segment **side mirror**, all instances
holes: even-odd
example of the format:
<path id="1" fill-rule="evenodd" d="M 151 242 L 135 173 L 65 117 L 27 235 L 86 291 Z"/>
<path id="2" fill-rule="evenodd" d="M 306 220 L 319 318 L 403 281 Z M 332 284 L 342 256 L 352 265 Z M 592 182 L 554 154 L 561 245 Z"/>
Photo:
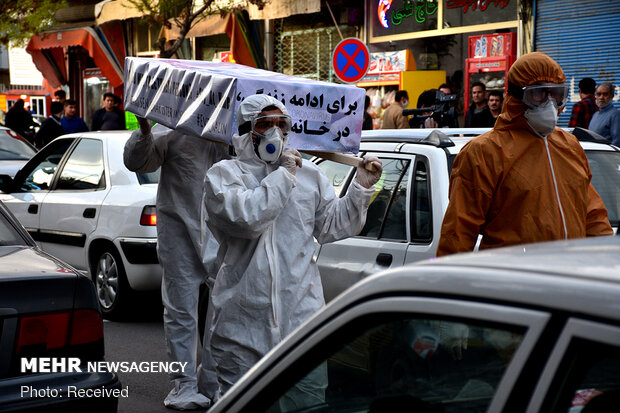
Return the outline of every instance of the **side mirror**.
<path id="1" fill-rule="evenodd" d="M 13 192 L 12 191 L 14 182 L 12 178 L 8 175 L 4 174 L 0 174 L 0 191 L 7 193 Z"/>

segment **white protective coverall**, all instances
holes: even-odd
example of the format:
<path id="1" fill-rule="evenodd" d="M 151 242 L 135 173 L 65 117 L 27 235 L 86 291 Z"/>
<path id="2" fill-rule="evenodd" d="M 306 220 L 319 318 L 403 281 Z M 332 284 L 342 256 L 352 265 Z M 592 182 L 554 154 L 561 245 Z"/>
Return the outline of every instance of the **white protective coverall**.
<path id="1" fill-rule="evenodd" d="M 294 175 L 282 166 L 267 163 L 259 158 L 254 149 L 250 133 L 232 136 L 237 158 L 220 162 L 207 171 L 204 187 L 209 226 L 220 245 L 218 256 L 221 264 L 212 293 L 211 351 L 217 365 L 217 375 L 224 393 L 267 352 L 324 305 L 323 291 L 318 269 L 313 258 L 315 237 L 321 245 L 358 234 L 365 222 L 366 213 L 374 188 L 367 189 L 355 181 L 342 199 L 338 198 L 331 183 L 318 166 L 306 160 Z M 239 105 L 236 122 L 241 125 L 255 117 L 267 106 L 274 105 L 287 115 L 286 108 L 277 100 L 266 95 L 255 95 L 247 98 Z"/>
<path id="2" fill-rule="evenodd" d="M 209 406 L 209 401 L 205 396 L 212 398 L 216 395 L 217 385 L 214 366 L 208 367 L 203 355 L 200 383 L 203 394 L 199 393 L 197 385 L 198 305 L 200 284 L 215 273 L 214 265 L 215 253 L 205 254 L 203 245 L 214 243 L 209 232 L 201 234 L 202 186 L 207 169 L 221 159 L 228 158 L 228 146 L 217 144 L 201 138 L 186 135 L 157 124 L 149 135 L 144 136 L 139 130 L 135 131 L 125 145 L 124 162 L 128 169 L 141 173 L 152 172 L 161 166 L 156 205 L 157 211 L 158 257 L 163 268 L 162 297 L 164 308 L 164 325 L 168 357 L 170 361 L 188 362 L 183 373 L 169 373 L 174 387 L 163 403 L 168 407 L 182 409 L 205 408 Z"/>

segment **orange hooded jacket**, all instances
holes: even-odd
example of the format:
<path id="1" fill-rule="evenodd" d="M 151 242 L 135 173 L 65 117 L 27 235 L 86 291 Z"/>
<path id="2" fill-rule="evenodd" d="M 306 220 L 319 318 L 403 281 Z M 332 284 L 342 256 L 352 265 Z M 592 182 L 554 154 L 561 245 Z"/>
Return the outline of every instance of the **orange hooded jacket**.
<path id="1" fill-rule="evenodd" d="M 471 140 L 459 153 L 454 162 L 450 180 L 449 204 L 444 218 L 437 252 L 438 256 L 473 250 L 479 234 L 483 235 L 479 249 L 550 240 L 613 234 L 603 202 L 591 183 L 591 173 L 585 153 L 575 136 L 557 128 L 544 139 L 533 133 L 524 116 L 525 106 L 519 99 L 507 94 L 500 116 L 492 130 Z M 522 87 L 538 83 L 565 83 L 565 76 L 560 66 L 545 54 L 536 52 L 520 57 L 509 70 L 508 81 Z"/>

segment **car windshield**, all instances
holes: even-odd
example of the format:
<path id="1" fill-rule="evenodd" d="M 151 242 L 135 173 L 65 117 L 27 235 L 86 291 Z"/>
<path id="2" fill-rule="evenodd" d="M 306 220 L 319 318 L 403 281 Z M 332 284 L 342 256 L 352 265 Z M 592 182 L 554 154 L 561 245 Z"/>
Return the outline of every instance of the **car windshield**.
<path id="1" fill-rule="evenodd" d="M 4 130 L 0 130 L 0 160 L 28 160 L 34 156 L 37 151 L 20 139 L 11 136 Z"/>
<path id="2" fill-rule="evenodd" d="M 138 180 L 141 185 L 144 184 L 157 184 L 159 181 L 161 168 L 158 168 L 156 171 L 148 173 L 137 173 Z"/>
<path id="3" fill-rule="evenodd" d="M 614 151 L 600 151 L 590 150 L 586 152 L 592 174 L 592 184 L 601 197 L 607 209 L 609 220 L 612 226 L 617 227 L 619 223 L 620 215 L 620 152 Z"/>
<path id="4" fill-rule="evenodd" d="M 21 235 L 16 229 L 9 221 L 5 215 L 0 210 L 0 246 L 4 246 L 15 245 L 25 246 L 29 245 Z"/>

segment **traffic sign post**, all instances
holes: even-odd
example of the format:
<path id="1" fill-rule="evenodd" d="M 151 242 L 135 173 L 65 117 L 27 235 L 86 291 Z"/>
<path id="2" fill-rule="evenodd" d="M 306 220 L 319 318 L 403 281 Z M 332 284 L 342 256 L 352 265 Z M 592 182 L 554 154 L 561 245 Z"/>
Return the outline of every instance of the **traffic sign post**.
<path id="1" fill-rule="evenodd" d="M 355 83 L 362 79 L 366 74 L 369 68 L 370 54 L 367 46 L 360 40 L 356 38 L 346 38 L 339 43 L 334 50 L 332 57 L 332 64 L 334 72 L 339 79 L 346 83 Z"/>

